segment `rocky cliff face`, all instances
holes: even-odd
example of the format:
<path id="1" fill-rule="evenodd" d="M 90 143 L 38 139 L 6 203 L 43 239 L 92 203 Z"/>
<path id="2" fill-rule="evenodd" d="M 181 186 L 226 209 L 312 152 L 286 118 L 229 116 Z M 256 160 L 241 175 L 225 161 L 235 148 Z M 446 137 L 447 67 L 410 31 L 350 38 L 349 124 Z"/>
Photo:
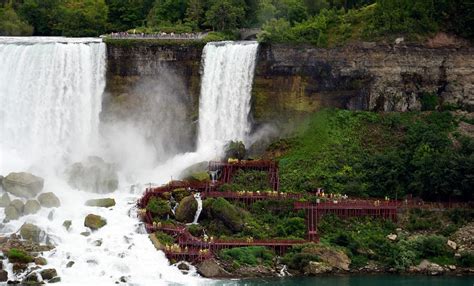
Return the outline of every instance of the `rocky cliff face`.
<path id="1" fill-rule="evenodd" d="M 315 48 L 310 46 L 278 45 L 260 45 L 253 89 L 253 116 L 257 122 L 266 122 L 280 118 L 285 119 L 297 117 L 317 110 L 322 107 L 336 107 L 357 110 L 396 111 L 421 110 L 422 106 L 422 98 L 427 95 L 437 98 L 440 103 L 455 105 L 471 110 L 474 108 L 474 47 L 455 48 L 445 47 L 436 49 L 418 46 L 390 45 L 376 45 L 372 43 L 363 43 L 356 46 L 349 46 L 337 48 Z M 202 46 L 170 45 L 166 46 L 138 43 L 133 45 L 108 45 L 108 56 L 107 93 L 111 95 L 105 105 L 105 115 L 110 109 L 130 117 L 130 108 L 120 109 L 124 102 L 131 102 L 138 106 L 139 99 L 143 97 L 143 84 L 158 84 L 162 79 L 183 104 L 187 118 L 193 119 L 197 117 L 200 82 L 200 67 Z"/>
<path id="2" fill-rule="evenodd" d="M 437 97 L 441 103 L 447 103 L 470 109 L 474 108 L 474 48 L 442 48 L 432 49 L 424 47 L 406 46 L 384 46 L 367 43 L 356 46 L 349 46 L 338 48 L 324 49 L 307 46 L 265 45 L 260 46 L 254 86 L 254 109 L 256 118 L 266 119 L 281 115 L 294 115 L 314 111 L 321 107 L 337 107 L 358 110 L 397 111 L 420 110 L 422 106 L 422 96 L 429 95 Z"/>

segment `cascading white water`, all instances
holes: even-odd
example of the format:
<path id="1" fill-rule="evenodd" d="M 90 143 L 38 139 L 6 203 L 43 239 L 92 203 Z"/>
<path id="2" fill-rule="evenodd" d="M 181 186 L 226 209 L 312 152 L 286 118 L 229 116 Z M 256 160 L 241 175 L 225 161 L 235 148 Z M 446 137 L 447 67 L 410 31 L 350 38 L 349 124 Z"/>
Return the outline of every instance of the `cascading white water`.
<path id="1" fill-rule="evenodd" d="M 0 42 L 0 112 L 1 131 L 0 144 L 2 157 L 9 156 L 1 160 L 0 172 L 6 168 L 5 164 L 13 160 L 17 162 L 51 164 L 59 160 L 81 155 L 97 136 L 101 106 L 101 97 L 105 84 L 105 45 L 96 39 L 75 40 L 71 43 L 64 39 L 59 44 L 58 39 L 30 38 L 3 38 Z"/>
<path id="2" fill-rule="evenodd" d="M 35 224 L 46 232 L 51 242 L 56 246 L 54 250 L 44 254 L 48 262 L 47 268 L 56 268 L 64 285 L 113 285 L 123 277 L 133 285 L 165 285 L 169 283 L 195 284 L 197 280 L 185 276 L 177 269 L 170 266 L 163 253 L 156 251 L 147 235 L 137 231 L 139 224 L 133 207 L 142 190 L 130 192 L 129 183 L 120 178 L 122 188 L 110 195 L 118 204 L 111 209 L 86 207 L 85 202 L 90 199 L 99 198 L 104 196 L 73 189 L 62 179 L 61 175 L 68 163 L 80 159 L 94 149 L 94 141 L 98 141 L 99 116 L 103 91 L 105 84 L 105 46 L 100 39 L 36 38 L 0 38 L 0 174 L 5 175 L 12 171 L 29 171 L 45 178 L 44 192 L 53 192 L 60 198 L 61 206 L 55 209 L 43 208 L 36 214 L 30 214 L 0 225 L 0 235 L 7 235 L 18 231 L 21 225 L 26 222 Z M 89 230 L 84 225 L 84 217 L 92 212 L 107 219 L 107 225 L 86 237 L 80 234 Z M 66 219 L 73 223 L 68 231 L 62 225 Z M 9 278 L 13 280 L 12 266 L 8 264 Z M 0 213 L 0 222 L 4 217 L 3 209 Z M 65 266 L 72 261 L 73 267 Z"/>
<path id="3" fill-rule="evenodd" d="M 201 92 L 199 110 L 199 126 L 198 149 L 213 147 L 219 150 L 228 140 L 240 140 L 245 141 L 250 131 L 249 115 L 250 109 L 251 90 L 253 81 L 257 50 L 258 46 L 258 42 L 218 42 L 216 43 L 208 43 L 205 47 L 203 53 L 203 73 L 201 87 Z"/>
<path id="4" fill-rule="evenodd" d="M 194 219 L 192 223 L 193 224 L 197 224 L 198 222 L 199 217 L 202 211 L 202 201 L 200 193 L 196 193 L 195 195 L 194 193 L 194 197 L 197 203 L 197 208 Z"/>

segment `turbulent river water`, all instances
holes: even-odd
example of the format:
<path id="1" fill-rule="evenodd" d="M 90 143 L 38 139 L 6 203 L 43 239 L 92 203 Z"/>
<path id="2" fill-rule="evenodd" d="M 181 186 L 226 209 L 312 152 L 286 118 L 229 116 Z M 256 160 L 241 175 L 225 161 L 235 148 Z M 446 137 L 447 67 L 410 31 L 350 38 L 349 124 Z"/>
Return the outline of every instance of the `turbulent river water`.
<path id="1" fill-rule="evenodd" d="M 132 170 L 119 170 L 120 183 L 117 191 L 109 195 L 115 199 L 117 205 L 111 209 L 86 207 L 84 201 L 105 196 L 71 188 L 65 181 L 64 172 L 68 165 L 90 155 L 107 157 L 108 139 L 102 136 L 100 118 L 102 95 L 105 87 L 106 53 L 105 45 L 100 39 L 32 38 L 0 38 L 0 174 L 6 175 L 10 172 L 28 171 L 45 179 L 44 191 L 56 193 L 62 205 L 54 210 L 43 208 L 37 213 L 0 225 L 0 234 L 6 235 L 16 232 L 26 222 L 35 224 L 46 232 L 55 249 L 45 254 L 49 267 L 55 267 L 64 285 L 112 285 L 122 277 L 131 285 L 206 284 L 210 282 L 192 274 L 184 275 L 176 268 L 170 265 L 163 253 L 155 250 L 136 217 L 135 202 L 145 188 L 146 183 L 162 184 L 191 164 L 215 158 L 221 154 L 224 143 L 228 140 L 245 140 L 251 127 L 248 121 L 251 85 L 258 43 L 243 43 L 225 42 L 206 45 L 203 60 L 204 71 L 199 112 L 199 136 L 196 153 L 176 154 L 166 162 L 160 162 L 153 168 Z M 86 237 L 80 234 L 88 229 L 84 225 L 84 217 L 91 212 L 107 218 L 107 225 Z M 135 145 L 123 143 L 123 153 L 140 152 Z M 72 225 L 69 231 L 61 225 L 66 220 L 72 220 Z M 122 158 L 118 156 L 108 159 L 118 164 Z M 7 265 L 9 276 L 13 278 L 11 265 Z M 74 261 L 73 267 L 65 267 L 69 261 Z M 5 216 L 1 210 L 0 221 Z"/>

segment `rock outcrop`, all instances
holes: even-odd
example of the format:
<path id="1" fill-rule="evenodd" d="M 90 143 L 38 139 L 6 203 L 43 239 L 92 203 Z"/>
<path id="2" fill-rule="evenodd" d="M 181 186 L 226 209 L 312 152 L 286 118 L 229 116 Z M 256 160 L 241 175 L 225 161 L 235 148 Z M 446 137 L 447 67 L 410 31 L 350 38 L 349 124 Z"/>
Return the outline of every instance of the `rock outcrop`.
<path id="1" fill-rule="evenodd" d="M 474 48 L 470 46 L 408 45 L 403 42 L 391 45 L 362 42 L 348 46 L 329 48 L 317 48 L 307 45 L 261 44 L 258 51 L 252 95 L 252 114 L 257 124 L 272 121 L 294 119 L 318 110 L 323 107 L 334 107 L 359 110 L 396 111 L 419 110 L 423 107 L 423 96 L 427 94 L 434 95 L 440 103 L 460 106 L 469 110 L 474 109 Z M 203 45 L 172 45 L 146 44 L 139 42 L 127 45 L 107 44 L 108 66 L 106 95 L 103 112 L 104 118 L 129 118 L 135 116 L 129 111 L 150 101 L 150 96 L 141 87 L 149 79 L 161 77 L 170 72 L 183 83 L 184 89 L 176 94 L 185 109 L 181 112 L 188 114 L 188 127 L 193 125 L 198 109 L 200 89 L 200 69 Z"/>
<path id="2" fill-rule="evenodd" d="M 39 243 L 45 238 L 45 234 L 40 228 L 33 224 L 28 223 L 24 223 L 20 229 L 20 234 L 23 239 L 28 240 L 29 240 L 35 243 Z"/>

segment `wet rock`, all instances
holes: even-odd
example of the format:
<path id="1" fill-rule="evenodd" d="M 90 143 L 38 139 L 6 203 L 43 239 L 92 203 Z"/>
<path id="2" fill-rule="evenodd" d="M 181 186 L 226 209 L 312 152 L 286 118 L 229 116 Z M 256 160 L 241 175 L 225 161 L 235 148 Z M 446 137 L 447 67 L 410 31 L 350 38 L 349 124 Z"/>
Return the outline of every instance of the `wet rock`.
<path id="1" fill-rule="evenodd" d="M 57 276 L 57 272 L 56 269 L 52 268 L 48 268 L 50 269 L 45 269 L 40 272 L 40 274 L 43 280 L 49 280 Z"/>
<path id="2" fill-rule="evenodd" d="M 48 208 L 59 207 L 60 205 L 60 201 L 58 197 L 53 193 L 51 192 L 46 192 L 48 193 L 43 193 L 39 195 L 38 200 L 42 207 Z"/>
<path id="3" fill-rule="evenodd" d="M 193 195 L 191 195 L 182 199 L 176 210 L 175 215 L 177 220 L 184 223 L 189 223 L 193 221 L 198 206 L 196 200 Z"/>
<path id="4" fill-rule="evenodd" d="M 0 282 L 6 282 L 8 279 L 8 272 L 4 270 L 0 270 Z"/>
<path id="5" fill-rule="evenodd" d="M 37 257 L 34 259 L 34 263 L 38 265 L 45 266 L 43 265 L 47 265 L 47 260 L 43 257 Z"/>
<path id="6" fill-rule="evenodd" d="M 30 273 L 24 280 L 23 278 L 22 284 L 29 285 L 37 285 L 41 284 L 40 281 L 40 280 L 36 272 L 32 272 L 34 273 Z"/>
<path id="7" fill-rule="evenodd" d="M 83 232 L 82 232 L 79 234 L 86 237 L 90 236 L 91 233 L 87 231 Z"/>
<path id="8" fill-rule="evenodd" d="M 24 210 L 24 204 L 21 200 L 17 199 L 14 200 L 10 202 L 10 206 L 12 206 L 17 210 L 18 214 L 22 215 Z"/>
<path id="9" fill-rule="evenodd" d="M 54 218 L 55 210 L 54 209 L 50 211 L 48 215 L 48 220 L 52 221 Z"/>
<path id="10" fill-rule="evenodd" d="M 59 277 L 55 277 L 51 279 L 47 282 L 50 283 L 56 283 L 61 282 L 61 278 Z"/>
<path id="11" fill-rule="evenodd" d="M 14 274 L 18 274 L 23 273 L 26 269 L 27 271 L 28 265 L 26 263 L 13 263 L 12 269 Z"/>
<path id="12" fill-rule="evenodd" d="M 11 200 L 9 195 L 7 194 L 9 193 L 4 193 L 0 198 L 0 207 L 6 207 L 10 204 Z"/>
<path id="13" fill-rule="evenodd" d="M 104 207 L 106 208 L 115 206 L 116 203 L 114 199 L 112 198 L 104 198 L 100 199 L 94 199 L 86 201 L 85 205 L 87 206 L 98 207 Z"/>
<path id="14" fill-rule="evenodd" d="M 94 240 L 92 243 L 92 245 L 99 247 L 102 245 L 102 239 L 97 239 L 99 240 Z"/>
<path id="15" fill-rule="evenodd" d="M 24 223 L 20 229 L 20 234 L 23 239 L 33 241 L 33 242 L 38 243 L 44 239 L 45 235 L 45 234 L 40 228 L 33 224 L 28 223 Z"/>
<path id="16" fill-rule="evenodd" d="M 64 226 L 66 230 L 69 230 L 72 224 L 72 221 L 70 220 L 65 220 L 62 225 Z"/>
<path id="17" fill-rule="evenodd" d="M 97 230 L 101 228 L 107 224 L 106 220 L 100 216 L 92 214 L 88 214 L 90 215 L 87 215 L 84 222 L 84 226 L 91 228 L 93 230 Z"/>
<path id="18" fill-rule="evenodd" d="M 18 197 L 30 198 L 34 197 L 42 191 L 44 184 L 44 180 L 41 178 L 29 173 L 23 172 L 18 173 L 11 173 L 3 179 L 3 186 L 4 190 Z"/>
<path id="19" fill-rule="evenodd" d="M 66 268 L 70 268 L 76 263 L 74 261 L 70 261 L 66 264 Z"/>
<path id="20" fill-rule="evenodd" d="M 332 272 L 333 268 L 334 267 L 332 267 L 326 263 L 320 262 L 310 261 L 304 270 L 305 275 L 316 275 L 328 273 Z"/>
<path id="21" fill-rule="evenodd" d="M 205 277 L 210 278 L 217 278 L 230 277 L 230 273 L 229 273 L 223 269 L 215 259 L 209 259 L 202 262 L 196 266 L 198 273 Z"/>
<path id="22" fill-rule="evenodd" d="M 81 190 L 98 193 L 109 193 L 115 191 L 118 187 L 118 176 L 113 164 L 106 163 L 104 160 L 99 157 L 89 157 L 83 162 L 79 162 L 72 165 L 66 172 L 68 178 L 68 182 L 71 187 Z"/>
<path id="23" fill-rule="evenodd" d="M 5 215 L 5 221 L 9 221 L 18 219 L 21 215 L 18 212 L 15 207 L 11 206 L 7 206 L 4 211 Z"/>
<path id="24" fill-rule="evenodd" d="M 190 269 L 189 265 L 187 263 L 181 262 L 178 265 L 177 263 L 177 268 L 180 270 L 185 271 L 189 271 Z"/>
<path id="25" fill-rule="evenodd" d="M 24 212 L 23 210 L 24 215 L 33 214 L 37 213 L 41 208 L 41 207 L 38 201 L 34 200 L 27 200 L 24 206 Z"/>

